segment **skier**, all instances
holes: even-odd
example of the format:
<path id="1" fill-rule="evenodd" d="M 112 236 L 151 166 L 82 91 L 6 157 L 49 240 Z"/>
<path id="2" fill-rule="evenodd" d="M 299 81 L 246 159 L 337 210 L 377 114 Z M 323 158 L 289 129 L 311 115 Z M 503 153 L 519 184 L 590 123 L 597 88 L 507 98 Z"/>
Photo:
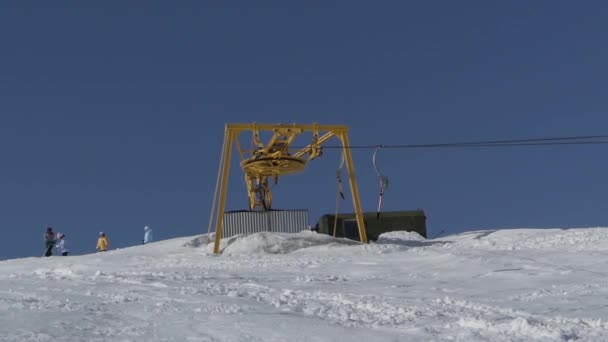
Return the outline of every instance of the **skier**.
<path id="1" fill-rule="evenodd" d="M 108 250 L 109 244 L 108 240 L 104 232 L 101 232 L 100 231 L 99 236 L 97 243 L 97 248 L 98 252 L 104 252 Z"/>
<path id="2" fill-rule="evenodd" d="M 153 241 L 153 237 L 152 230 L 148 227 L 150 226 L 145 226 L 144 229 L 144 235 L 143 244 L 145 244 L 149 243 Z"/>
<path id="3" fill-rule="evenodd" d="M 65 234 L 59 233 L 58 234 L 59 241 L 55 247 L 56 248 L 60 249 L 62 257 L 63 256 L 68 256 L 69 251 L 68 250 L 66 244 L 65 238 Z"/>
<path id="4" fill-rule="evenodd" d="M 45 252 L 45 256 L 47 257 L 52 256 L 52 250 L 55 243 L 56 242 L 55 235 L 51 227 L 48 227 L 45 234 L 44 233 L 45 248 L 46 248 Z"/>

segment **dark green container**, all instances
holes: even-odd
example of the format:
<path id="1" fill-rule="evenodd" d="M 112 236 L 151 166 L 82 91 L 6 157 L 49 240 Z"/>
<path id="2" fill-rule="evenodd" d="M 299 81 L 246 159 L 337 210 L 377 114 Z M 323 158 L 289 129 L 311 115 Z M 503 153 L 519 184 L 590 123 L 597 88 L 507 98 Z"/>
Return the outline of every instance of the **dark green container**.
<path id="1" fill-rule="evenodd" d="M 423 210 L 419 209 L 410 211 L 395 211 L 381 212 L 378 219 L 377 212 L 368 212 L 364 213 L 364 219 L 368 241 L 375 241 L 383 233 L 393 231 L 403 231 L 416 232 L 427 239 L 426 220 L 426 216 Z M 338 214 L 335 237 L 343 237 L 359 241 L 359 236 L 355 213 Z M 315 228 L 320 233 L 334 235 L 334 229 L 335 215 L 328 214 L 322 216 Z"/>

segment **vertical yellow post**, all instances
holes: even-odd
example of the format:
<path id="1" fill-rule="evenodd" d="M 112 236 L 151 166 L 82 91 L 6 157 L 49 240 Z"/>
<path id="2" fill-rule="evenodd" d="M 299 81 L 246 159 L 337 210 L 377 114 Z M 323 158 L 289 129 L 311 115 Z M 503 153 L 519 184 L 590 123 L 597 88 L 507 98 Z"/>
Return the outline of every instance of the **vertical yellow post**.
<path id="1" fill-rule="evenodd" d="M 222 233 L 223 218 L 224 214 L 226 197 L 227 187 L 228 182 L 230 165 L 231 161 L 232 143 L 235 134 L 233 129 L 226 127 L 227 133 L 227 140 L 225 143 L 226 150 L 225 151 L 225 155 L 223 159 L 223 167 L 220 194 L 219 204 L 217 213 L 214 251 L 215 255 L 220 253 L 220 244 Z"/>
<path id="2" fill-rule="evenodd" d="M 365 226 L 362 208 L 360 202 L 359 192 L 354 171 L 353 159 L 352 158 L 350 146 L 346 130 L 340 133 L 339 135 L 343 145 L 343 151 L 345 158 L 346 163 L 349 176 L 349 183 L 351 190 L 359 232 L 360 240 L 363 243 L 368 243 Z"/>

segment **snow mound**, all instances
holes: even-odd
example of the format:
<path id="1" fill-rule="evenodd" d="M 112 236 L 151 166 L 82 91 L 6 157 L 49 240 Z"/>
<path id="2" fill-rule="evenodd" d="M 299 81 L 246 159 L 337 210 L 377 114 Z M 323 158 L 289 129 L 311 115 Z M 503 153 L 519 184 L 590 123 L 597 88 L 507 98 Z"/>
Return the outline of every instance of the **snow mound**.
<path id="1" fill-rule="evenodd" d="M 422 236 L 416 232 L 400 231 L 394 231 L 381 234 L 376 241 L 377 244 L 406 244 L 413 241 L 425 241 L 426 239 Z"/>
<path id="2" fill-rule="evenodd" d="M 198 236 L 190 240 L 183 244 L 184 247 L 190 247 L 195 248 L 200 247 L 205 245 L 209 242 L 210 238 L 206 235 L 201 235 L 203 236 Z"/>
<path id="3" fill-rule="evenodd" d="M 207 234 L 203 235 L 197 236 L 183 244 L 184 247 L 190 247 L 194 248 L 201 247 L 213 242 L 215 238 L 215 234 L 214 232 L 208 235 Z"/>
<path id="4" fill-rule="evenodd" d="M 222 254 L 287 254 L 301 249 L 318 246 L 334 244 L 343 245 L 358 245 L 358 242 L 346 239 L 340 239 L 324 234 L 320 234 L 313 232 L 303 231 L 297 234 L 291 233 L 284 233 L 262 232 L 250 235 L 233 237 L 226 239 L 222 239 L 222 244 L 225 244 L 222 250 Z"/>
<path id="5" fill-rule="evenodd" d="M 456 235 L 444 237 L 437 240 L 449 240 L 465 247 L 477 249 L 494 250 L 522 250 L 526 249 L 539 250 L 554 250 L 559 249 L 579 251 L 587 250 L 585 251 L 594 250 L 601 251 L 608 250 L 608 230 L 604 227 L 596 228 L 545 229 L 516 229 L 494 230 L 474 231 L 462 233 Z"/>

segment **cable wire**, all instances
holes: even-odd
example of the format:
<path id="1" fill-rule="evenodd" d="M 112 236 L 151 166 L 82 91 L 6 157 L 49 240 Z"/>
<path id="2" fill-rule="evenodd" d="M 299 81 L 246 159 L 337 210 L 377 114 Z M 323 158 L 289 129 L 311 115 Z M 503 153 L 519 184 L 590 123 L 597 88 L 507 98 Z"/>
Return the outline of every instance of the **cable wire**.
<path id="1" fill-rule="evenodd" d="M 608 144 L 608 135 L 590 135 L 586 136 L 557 137 L 502 140 L 479 141 L 469 142 L 444 143 L 422 144 L 386 144 L 364 145 L 337 146 L 333 145 L 322 147 L 331 149 L 336 148 L 363 149 L 375 149 L 379 147 L 395 149 L 410 149 L 433 148 L 467 148 L 490 147 L 509 147 L 550 146 L 581 145 L 593 145 Z"/>

